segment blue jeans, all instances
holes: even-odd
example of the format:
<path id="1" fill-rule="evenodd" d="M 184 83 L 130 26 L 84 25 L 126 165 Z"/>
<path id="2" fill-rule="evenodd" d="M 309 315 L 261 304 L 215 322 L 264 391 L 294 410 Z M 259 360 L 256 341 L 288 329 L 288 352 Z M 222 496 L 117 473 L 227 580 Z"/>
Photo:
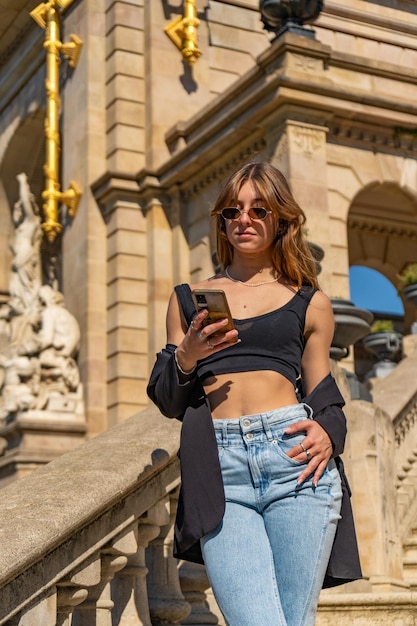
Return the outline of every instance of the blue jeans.
<path id="1" fill-rule="evenodd" d="M 305 434 L 286 435 L 284 431 L 292 423 L 310 418 L 312 411 L 306 404 L 296 404 L 259 415 L 248 415 L 234 420 L 214 420 L 214 424 L 225 491 L 226 507 L 224 518 L 219 526 L 200 540 L 207 572 L 216 600 L 228 626 L 314 626 L 318 600 L 325 574 L 339 518 L 342 494 L 339 473 L 332 459 L 317 486 L 313 487 L 311 477 L 299 486 L 296 481 L 304 465 L 288 457 L 286 453 L 295 445 L 303 441 Z"/>

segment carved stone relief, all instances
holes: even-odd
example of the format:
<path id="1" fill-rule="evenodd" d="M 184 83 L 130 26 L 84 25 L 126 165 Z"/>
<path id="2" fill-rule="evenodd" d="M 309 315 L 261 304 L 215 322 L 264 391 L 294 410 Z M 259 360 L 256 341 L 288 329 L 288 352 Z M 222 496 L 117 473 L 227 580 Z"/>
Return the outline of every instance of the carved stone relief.
<path id="1" fill-rule="evenodd" d="M 314 156 L 312 155 L 321 148 L 323 144 L 323 131 L 321 131 L 306 127 L 299 126 L 293 129 L 293 135 L 295 143 L 303 153 L 306 156 L 310 158 Z"/>
<path id="2" fill-rule="evenodd" d="M 314 71 L 320 71 L 322 67 L 322 62 L 320 59 L 316 59 L 309 56 L 294 55 L 294 63 L 296 67 L 307 73 Z"/>

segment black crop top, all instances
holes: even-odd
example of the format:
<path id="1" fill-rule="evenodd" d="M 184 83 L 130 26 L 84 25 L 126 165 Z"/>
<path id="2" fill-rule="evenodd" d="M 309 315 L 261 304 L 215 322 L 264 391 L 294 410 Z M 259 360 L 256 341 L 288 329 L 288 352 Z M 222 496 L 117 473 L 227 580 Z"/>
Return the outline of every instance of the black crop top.
<path id="1" fill-rule="evenodd" d="M 233 345 L 226 350 L 210 355 L 197 363 L 197 373 L 202 381 L 207 377 L 222 374 L 261 370 L 270 370 L 278 372 L 295 385 L 297 378 L 300 374 L 301 360 L 305 344 L 304 332 L 306 311 L 312 297 L 317 290 L 309 286 L 304 286 L 292 298 L 287 304 L 273 311 L 251 318 L 240 320 L 234 319 L 235 326 L 239 333 L 240 342 Z"/>

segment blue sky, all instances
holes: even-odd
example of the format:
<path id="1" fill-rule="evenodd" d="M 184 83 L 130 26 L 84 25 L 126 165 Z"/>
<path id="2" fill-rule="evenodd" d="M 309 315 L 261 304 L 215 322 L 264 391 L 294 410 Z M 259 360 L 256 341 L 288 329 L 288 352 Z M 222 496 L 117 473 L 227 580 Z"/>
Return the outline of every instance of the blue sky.
<path id="1" fill-rule="evenodd" d="M 352 266 L 350 269 L 350 299 L 356 306 L 376 312 L 404 315 L 404 311 L 401 299 L 397 294 L 396 289 L 391 282 L 378 272 L 370 268 L 358 266 Z"/>

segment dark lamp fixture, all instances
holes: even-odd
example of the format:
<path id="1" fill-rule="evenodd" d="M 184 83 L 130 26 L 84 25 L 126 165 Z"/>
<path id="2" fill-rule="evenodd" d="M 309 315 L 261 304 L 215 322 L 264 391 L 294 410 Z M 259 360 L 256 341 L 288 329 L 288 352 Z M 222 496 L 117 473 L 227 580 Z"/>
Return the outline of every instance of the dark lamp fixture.
<path id="1" fill-rule="evenodd" d="M 312 37 L 314 37 L 314 31 L 303 28 L 303 24 L 316 20 L 323 8 L 323 2 L 319 0 L 260 0 L 260 6 L 261 18 L 265 29 L 276 33 L 277 37 L 288 31 L 294 32 Z"/>

